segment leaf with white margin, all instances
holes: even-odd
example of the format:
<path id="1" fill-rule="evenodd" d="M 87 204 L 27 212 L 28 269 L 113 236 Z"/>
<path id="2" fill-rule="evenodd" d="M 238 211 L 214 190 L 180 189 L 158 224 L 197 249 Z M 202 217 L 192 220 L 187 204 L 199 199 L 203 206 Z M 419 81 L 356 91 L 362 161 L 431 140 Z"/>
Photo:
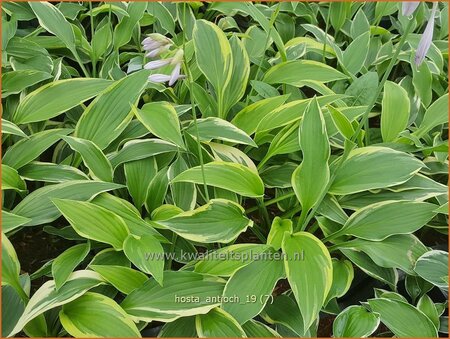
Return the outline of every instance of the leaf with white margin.
<path id="1" fill-rule="evenodd" d="M 158 221 L 159 224 L 174 232 L 188 240 L 204 243 L 215 243 L 213 242 L 227 243 L 236 238 L 239 234 L 243 232 L 249 227 L 253 227 L 253 221 L 247 218 L 244 213 L 244 209 L 239 205 L 231 201 L 223 199 L 211 199 L 210 202 L 192 211 L 183 212 L 172 218 L 166 220 Z"/>
<path id="2" fill-rule="evenodd" d="M 90 289 L 105 283 L 104 279 L 97 273 L 89 270 L 83 270 L 72 273 L 64 285 L 58 290 L 56 289 L 55 282 L 52 280 L 45 283 L 36 291 L 29 301 L 21 317 L 14 328 L 7 336 L 13 336 L 22 330 L 27 323 L 38 316 L 49 310 L 67 303 L 78 298 Z"/>

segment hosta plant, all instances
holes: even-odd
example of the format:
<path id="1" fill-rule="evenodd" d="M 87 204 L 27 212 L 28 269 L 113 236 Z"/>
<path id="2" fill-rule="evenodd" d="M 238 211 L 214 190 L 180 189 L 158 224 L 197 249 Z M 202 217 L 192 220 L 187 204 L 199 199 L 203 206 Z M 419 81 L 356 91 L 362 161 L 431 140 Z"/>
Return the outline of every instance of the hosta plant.
<path id="1" fill-rule="evenodd" d="M 443 2 L 59 2 L 3 2 L 2 16 L 2 336 L 59 337 L 435 337 L 448 335 L 448 255 L 448 4 Z"/>

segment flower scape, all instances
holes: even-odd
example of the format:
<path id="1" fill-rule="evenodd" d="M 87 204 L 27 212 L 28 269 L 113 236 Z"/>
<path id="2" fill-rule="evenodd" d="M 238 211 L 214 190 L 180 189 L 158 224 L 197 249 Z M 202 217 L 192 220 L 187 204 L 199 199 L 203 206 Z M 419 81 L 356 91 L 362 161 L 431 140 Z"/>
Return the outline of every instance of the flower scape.
<path id="1" fill-rule="evenodd" d="M 230 337 L 351 337 L 448 337 L 448 2 L 64 2 L 2 2 L 2 159 L 1 168 L 2 190 L 2 337 Z"/>

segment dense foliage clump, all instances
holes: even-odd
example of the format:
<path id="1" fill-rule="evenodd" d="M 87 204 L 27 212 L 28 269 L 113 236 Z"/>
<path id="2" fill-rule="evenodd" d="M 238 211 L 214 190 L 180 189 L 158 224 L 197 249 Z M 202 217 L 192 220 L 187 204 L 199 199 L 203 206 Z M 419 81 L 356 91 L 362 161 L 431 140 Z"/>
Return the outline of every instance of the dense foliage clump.
<path id="1" fill-rule="evenodd" d="M 448 334 L 448 3 L 435 2 L 277 2 L 271 3 L 233 2 L 2 2 L 2 335 L 38 337 L 356 337 L 436 337 Z"/>

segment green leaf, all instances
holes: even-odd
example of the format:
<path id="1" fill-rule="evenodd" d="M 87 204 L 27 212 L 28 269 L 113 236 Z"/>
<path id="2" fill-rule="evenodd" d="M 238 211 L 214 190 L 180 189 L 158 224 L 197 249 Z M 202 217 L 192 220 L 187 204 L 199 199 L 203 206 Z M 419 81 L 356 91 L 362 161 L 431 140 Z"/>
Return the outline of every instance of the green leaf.
<path id="1" fill-rule="evenodd" d="M 448 253 L 443 251 L 437 250 L 433 250 L 424 254 L 419 258 L 415 264 L 414 271 L 421 277 L 425 280 L 442 289 L 447 290 L 448 288 Z"/>
<path id="2" fill-rule="evenodd" d="M 263 81 L 269 84 L 287 84 L 298 87 L 301 87 L 305 85 L 305 81 L 315 81 L 325 83 L 348 78 L 347 76 L 333 68 L 325 64 L 316 61 L 308 60 L 295 60 L 291 61 L 283 62 L 271 67 L 266 73 L 263 79 Z"/>
<path id="3" fill-rule="evenodd" d="M 77 168 L 67 165 L 34 161 L 20 168 L 19 171 L 20 176 L 29 181 L 39 181 L 55 183 L 59 183 L 68 181 L 79 180 L 89 180 L 88 176 Z"/>
<path id="4" fill-rule="evenodd" d="M 147 84 L 149 71 L 139 71 L 115 82 L 94 99 L 89 105 L 77 123 L 74 136 L 92 141 L 101 149 L 106 148 L 125 128 L 133 117 L 132 106 L 136 104 Z"/>
<path id="5" fill-rule="evenodd" d="M 258 124 L 257 131 L 261 132 L 274 129 L 275 128 L 290 124 L 300 119 L 303 115 L 308 106 L 313 99 L 302 99 L 289 102 L 276 108 L 260 120 L 262 121 Z M 344 95 L 333 94 L 329 95 L 321 96 L 316 98 L 320 106 L 325 105 L 345 97 Z"/>
<path id="6" fill-rule="evenodd" d="M 248 338 L 278 338 L 282 336 L 268 326 L 260 322 L 254 320 L 250 320 L 248 321 L 242 325 L 242 327 L 246 334 Z"/>
<path id="7" fill-rule="evenodd" d="M 112 245 L 117 250 L 123 249 L 123 244 L 129 233 L 128 229 L 123 219 L 112 212 L 104 208 L 88 202 L 63 199 L 51 199 L 58 209 L 69 222 L 77 233 L 83 237 Z"/>
<path id="8" fill-rule="evenodd" d="M 111 26 L 112 25 L 108 22 L 96 29 L 93 37 L 91 43 L 92 49 L 92 53 L 91 57 L 93 60 L 97 60 L 104 55 L 107 51 L 112 41 L 113 37 L 113 32 Z M 97 9 L 98 7 L 94 8 Z"/>
<path id="9" fill-rule="evenodd" d="M 161 225 L 167 228 L 188 240 L 204 243 L 215 243 L 213 242 L 227 243 L 236 238 L 239 234 L 243 232 L 249 227 L 253 227 L 253 222 L 244 215 L 244 209 L 239 205 L 231 201 L 223 199 L 212 199 L 210 202 L 192 211 L 182 213 L 172 218 L 157 222 Z"/>
<path id="10" fill-rule="evenodd" d="M 370 32 L 367 31 L 354 39 L 349 45 L 346 49 L 343 54 L 343 64 L 347 71 L 354 75 L 359 73 L 365 62 L 369 51 L 370 36 Z"/>
<path id="11" fill-rule="evenodd" d="M 2 285 L 6 284 L 12 286 L 19 295 L 25 302 L 28 298 L 20 283 L 19 277 L 20 271 L 20 264 L 15 250 L 9 239 L 3 233 L 2 236 Z"/>
<path id="12" fill-rule="evenodd" d="M 133 199 L 134 204 L 140 209 L 145 202 L 148 193 L 148 189 L 151 182 L 157 173 L 157 165 L 155 157 L 151 157 L 143 159 L 127 162 L 124 165 L 124 173 L 126 178 L 126 182 L 128 190 Z"/>
<path id="13" fill-rule="evenodd" d="M 239 324 L 243 324 L 254 317 L 259 314 L 271 297 L 274 288 L 279 279 L 284 278 L 284 270 L 282 258 L 279 252 L 268 251 L 261 254 L 261 257 L 249 264 L 241 268 L 233 274 L 226 284 L 223 294 L 224 298 L 229 298 L 229 302 L 224 301 L 222 305 L 222 309 L 230 314 Z"/>
<path id="14" fill-rule="evenodd" d="M 400 133 L 407 127 L 409 116 L 410 101 L 407 93 L 405 89 L 396 83 L 389 81 L 385 82 L 382 102 L 381 125 L 381 131 L 384 142 L 389 142 L 395 140 Z"/>
<path id="15" fill-rule="evenodd" d="M 11 122 L 2 118 L 1 121 L 2 133 L 5 134 L 10 134 L 26 138 L 28 138 L 28 137 L 18 126 Z"/>
<path id="16" fill-rule="evenodd" d="M 345 195 L 373 189 L 390 187 L 404 183 L 408 180 L 424 166 L 423 163 L 409 154 L 384 147 L 374 146 L 367 146 L 369 147 L 358 148 L 351 151 L 347 159 L 337 171 L 333 183 L 328 193 L 339 195 Z M 394 162 L 397 166 L 391 166 Z"/>
<path id="17" fill-rule="evenodd" d="M 368 255 L 363 252 L 347 249 L 340 249 L 342 253 L 364 272 L 371 277 L 380 281 L 388 285 L 391 289 L 395 290 L 397 284 L 398 276 L 397 270 L 392 268 L 385 268 L 377 265 Z"/>
<path id="18" fill-rule="evenodd" d="M 399 268 L 408 274 L 413 275 L 415 274 L 413 269 L 418 258 L 422 255 L 427 252 L 427 248 L 423 244 L 418 238 L 411 234 L 406 234 L 404 235 L 394 235 L 381 241 L 370 241 L 359 239 L 340 244 L 339 247 L 352 249 L 357 251 L 361 251 L 365 253 L 379 266 L 387 268 Z"/>
<path id="19" fill-rule="evenodd" d="M 351 12 L 351 3 L 343 3 L 335 2 L 337 3 L 331 2 L 329 8 L 329 19 L 331 24 L 336 32 L 337 32 L 341 29 L 345 22 Z"/>
<path id="20" fill-rule="evenodd" d="M 198 122 L 192 122 L 186 131 L 194 137 L 196 137 L 198 128 L 198 134 L 201 141 L 209 142 L 214 139 L 219 140 L 235 143 L 250 145 L 254 147 L 257 147 L 256 143 L 243 131 L 236 127 L 231 123 L 225 120 L 218 118 L 212 117 L 208 117 L 210 118 L 196 120 Z"/>
<path id="21" fill-rule="evenodd" d="M 146 104 L 140 109 L 134 108 L 134 113 L 139 121 L 153 134 L 164 140 L 168 141 L 184 149 L 185 147 L 181 134 L 179 122 L 177 113 L 174 107 L 167 102 L 152 102 Z"/>
<path id="22" fill-rule="evenodd" d="M 437 214 L 433 211 L 436 209 L 436 205 L 424 202 L 408 201 L 384 201 L 376 204 L 369 205 L 358 210 L 352 214 L 343 227 L 336 233 L 332 236 L 341 235 L 352 235 L 356 237 L 375 241 L 384 239 L 395 234 L 409 234 L 414 232 L 419 229 L 432 219 Z"/>
<path id="23" fill-rule="evenodd" d="M 302 214 L 308 212 L 319 200 L 327 186 L 330 175 L 328 161 L 330 154 L 330 147 L 324 119 L 316 99 L 314 99 L 309 105 L 304 114 L 299 130 L 299 140 L 303 155 L 303 159 L 301 163 L 292 174 L 292 185 L 298 199 L 302 207 Z"/>
<path id="24" fill-rule="evenodd" d="M 352 125 L 350 121 L 345 114 L 344 114 L 339 110 L 331 106 L 327 106 L 329 112 L 334 124 L 339 131 L 345 138 L 350 140 L 355 132 Z"/>
<path id="25" fill-rule="evenodd" d="M 256 256 L 258 256 L 269 249 L 269 246 L 261 244 L 234 244 L 229 246 L 223 247 L 213 252 L 207 253 L 204 257 L 198 258 L 198 261 L 195 265 L 195 272 L 206 274 L 221 276 L 231 276 L 239 269 L 249 264 L 254 261 Z M 228 260 L 234 258 L 237 260 Z"/>
<path id="26" fill-rule="evenodd" d="M 1 227 L 3 232 L 7 233 L 21 226 L 26 224 L 32 220 L 29 218 L 23 217 L 3 210 L 2 209 L 1 216 L 2 223 Z"/>
<path id="27" fill-rule="evenodd" d="M 438 337 L 437 331 L 432 322 L 425 314 L 414 307 L 402 301 L 383 298 L 378 298 L 376 299 L 369 299 L 368 302 L 372 311 L 379 314 L 382 322 L 398 337 Z"/>
<path id="28" fill-rule="evenodd" d="M 304 332 L 308 332 L 304 327 L 302 317 L 299 307 L 293 298 L 283 294 L 275 297 L 273 302 L 267 304 L 265 308 L 261 314 L 262 318 L 270 324 L 281 324 L 285 326 L 295 333 L 299 336 L 302 336 Z"/>
<path id="29" fill-rule="evenodd" d="M 237 321 L 229 314 L 220 308 L 215 308 L 204 315 L 196 315 L 196 326 L 197 332 L 199 337 L 203 338 L 212 337 L 247 337 L 244 331 Z"/>
<path id="30" fill-rule="evenodd" d="M 8 336 L 13 336 L 22 330 L 23 327 L 32 320 L 47 311 L 70 302 L 81 296 L 88 290 L 104 283 L 104 281 L 100 276 L 100 275 L 92 271 L 84 270 L 74 272 L 63 286 L 58 290 L 56 289 L 54 280 L 45 282 L 34 294 L 29 301 L 21 317 L 11 332 Z"/>
<path id="31" fill-rule="evenodd" d="M 281 219 L 280 217 L 276 216 L 273 220 L 267 239 L 267 244 L 272 246 L 276 250 L 280 250 L 282 242 L 285 232 L 288 232 L 290 235 L 293 231 L 293 222 L 289 219 Z"/>
<path id="32" fill-rule="evenodd" d="M 125 240 L 123 247 L 124 252 L 128 259 L 138 268 L 144 273 L 151 274 L 158 283 L 162 286 L 163 284 L 163 273 L 165 260 L 164 259 L 164 251 L 161 245 L 157 239 L 150 235 L 140 236 L 139 238 L 130 234 Z"/>
<path id="33" fill-rule="evenodd" d="M 21 92 L 27 88 L 52 77 L 49 73 L 41 71 L 33 70 L 17 70 L 3 73 L 1 78 L 2 84 L 2 98 L 5 98 L 13 94 L 17 94 Z"/>
<path id="34" fill-rule="evenodd" d="M 29 138 L 20 140 L 12 146 L 8 148 L 2 159 L 2 163 L 11 167 L 18 169 L 23 166 L 34 160 L 55 143 L 60 140 L 62 136 L 69 134 L 73 130 L 69 129 L 52 129 L 36 133 L 30 136 Z"/>
<path id="35" fill-rule="evenodd" d="M 47 120 L 57 116 L 62 113 L 65 112 L 87 100 L 94 97 L 110 85 L 111 81 L 103 79 L 85 78 L 78 78 L 74 79 L 70 79 L 54 81 L 41 87 L 27 95 L 24 99 L 20 101 L 19 105 L 13 116 L 13 120 L 18 124 L 22 124 Z"/>
<path id="36" fill-rule="evenodd" d="M 223 118 L 224 102 L 224 94 L 225 88 L 230 80 L 232 75 L 233 63 L 231 47 L 223 31 L 218 28 L 215 24 L 205 20 L 197 20 L 194 27 L 193 34 L 193 39 L 197 63 L 198 67 L 215 89 L 218 105 L 218 116 Z"/>
<path id="37" fill-rule="evenodd" d="M 76 300 L 64 305 L 59 313 L 59 317 L 62 325 L 69 334 L 75 337 L 91 337 L 118 336 L 126 338 L 142 337 L 134 322 L 124 310 L 112 299 L 97 293 L 88 292 Z"/>
<path id="38" fill-rule="evenodd" d="M 69 248 L 53 260 L 52 267 L 52 275 L 54 279 L 55 283 L 56 289 L 60 289 L 64 284 L 67 280 L 73 271 L 86 257 L 90 250 L 90 243 L 88 242 L 85 244 L 80 244 Z"/>
<path id="39" fill-rule="evenodd" d="M 99 193 L 123 187 L 121 185 L 96 181 L 79 180 L 77 181 L 69 181 L 62 183 L 53 185 L 45 186 L 34 191 L 23 199 L 11 212 L 15 214 L 32 219 L 32 220 L 24 226 L 32 226 L 51 222 L 57 219 L 61 214 L 51 200 L 56 198 L 57 199 L 88 200 Z"/>
<path id="40" fill-rule="evenodd" d="M 439 314 L 436 306 L 430 297 L 426 294 L 424 294 L 419 300 L 417 304 L 417 308 L 425 314 L 433 323 L 437 330 L 440 327 Z"/>
<path id="41" fill-rule="evenodd" d="M 101 275 L 105 280 L 116 288 L 116 289 L 125 294 L 130 294 L 134 290 L 142 286 L 148 278 L 145 274 L 141 272 L 128 267 L 115 265 L 89 265 L 89 269 L 90 268 Z"/>
<path id="42" fill-rule="evenodd" d="M 166 271 L 163 278 L 164 286 L 160 286 L 154 279 L 147 280 L 142 287 L 136 289 L 125 298 L 121 305 L 124 310 L 136 320 L 147 321 L 172 321 L 179 318 L 199 314 L 203 314 L 220 305 L 218 298 L 222 293 L 225 284 L 222 279 L 211 276 L 185 271 Z"/>
<path id="43" fill-rule="evenodd" d="M 282 250 L 285 255 L 284 259 L 286 274 L 293 293 L 301 311 L 305 332 L 311 326 L 318 316 L 332 285 L 333 272 L 332 261 L 328 250 L 321 241 L 311 234 L 306 232 L 299 232 L 292 235 L 286 233 L 282 244 Z"/>
<path id="44" fill-rule="evenodd" d="M 232 191 L 243 196 L 252 197 L 261 197 L 264 193 L 264 185 L 258 174 L 247 167 L 236 163 L 216 162 L 210 162 L 203 166 L 206 184 L 212 186 L 221 188 Z M 172 180 L 172 183 L 181 182 L 190 182 L 198 184 L 203 184 L 202 167 L 199 166 L 189 169 L 180 174 Z"/>
<path id="45" fill-rule="evenodd" d="M 278 96 L 265 99 L 256 102 L 245 107 L 235 115 L 231 122 L 234 125 L 249 135 L 255 132 L 261 120 L 275 109 L 283 105 L 288 98 L 288 94 L 283 96 Z"/>
<path id="46" fill-rule="evenodd" d="M 328 303 L 331 299 L 335 298 L 339 298 L 345 295 L 350 288 L 350 286 L 353 280 L 354 274 L 353 266 L 351 262 L 347 260 L 339 260 L 335 258 L 332 258 L 333 274 L 333 279 L 332 284 L 325 303 Z"/>
<path id="47" fill-rule="evenodd" d="M 158 335 L 159 338 L 173 338 L 178 337 L 193 338 L 197 338 L 197 332 L 195 326 L 195 316 L 187 317 L 180 318 L 176 320 L 165 324 L 162 328 Z"/>
<path id="48" fill-rule="evenodd" d="M 126 44 L 130 41 L 133 31 L 141 18 L 143 17 L 145 9 L 147 8 L 147 3 L 143 2 L 129 2 L 126 8 L 128 15 L 120 19 L 118 24 L 115 26 L 113 39 L 114 47 L 116 50 L 120 47 Z"/>
<path id="49" fill-rule="evenodd" d="M 167 239 L 156 231 L 150 223 L 142 219 L 140 213 L 131 203 L 126 200 L 122 199 L 111 194 L 104 193 L 96 196 L 91 202 L 97 205 L 105 208 L 112 211 L 124 220 L 131 234 L 138 236 L 147 235 L 152 235 L 162 242 L 167 242 Z"/>
<path id="50" fill-rule="evenodd" d="M 133 140 L 126 142 L 121 150 L 109 158 L 114 169 L 121 164 L 126 162 L 143 159 L 160 154 L 171 152 L 175 152 L 179 149 L 171 143 L 162 140 L 156 139 L 146 139 L 142 140 Z"/>
<path id="51" fill-rule="evenodd" d="M 74 51 L 76 47 L 75 44 L 75 37 L 74 32 L 71 25 L 65 18 L 58 8 L 51 4 L 47 2 L 30 2 L 29 4 L 39 21 L 39 23 L 44 29 L 58 37 L 62 41 L 66 47 L 72 51 Z"/>
<path id="52" fill-rule="evenodd" d="M 108 182 L 113 182 L 113 172 L 111 164 L 103 153 L 98 146 L 91 141 L 74 137 L 66 136 L 62 139 L 67 142 L 72 149 L 80 154 L 86 166 L 90 171 L 90 175 L 95 179 Z"/>
<path id="53" fill-rule="evenodd" d="M 348 307 L 339 314 L 333 322 L 333 336 L 337 338 L 339 337 L 346 338 L 362 338 L 370 336 L 379 326 L 380 320 L 377 315 L 368 311 L 363 306 L 356 305 Z"/>
<path id="54" fill-rule="evenodd" d="M 1 167 L 1 171 L 2 175 L 1 180 L 1 186 L 2 190 L 11 190 L 9 189 L 15 190 L 19 192 L 27 190 L 26 189 L 26 185 L 24 181 L 19 175 L 18 173 L 15 169 L 4 164 L 2 164 Z"/>
<path id="55" fill-rule="evenodd" d="M 448 93 L 439 98 L 428 107 L 423 118 L 418 130 L 413 133 L 419 137 L 422 137 L 432 129 L 437 126 L 441 125 L 448 122 L 448 116 L 447 111 L 449 103 L 448 100 Z"/>
<path id="56" fill-rule="evenodd" d="M 250 70 L 250 63 L 248 54 L 242 42 L 236 36 L 232 36 L 229 43 L 231 48 L 232 56 L 232 62 L 231 77 L 224 90 L 224 110 L 225 118 L 230 108 L 232 108 L 243 96 L 247 86 Z"/>

